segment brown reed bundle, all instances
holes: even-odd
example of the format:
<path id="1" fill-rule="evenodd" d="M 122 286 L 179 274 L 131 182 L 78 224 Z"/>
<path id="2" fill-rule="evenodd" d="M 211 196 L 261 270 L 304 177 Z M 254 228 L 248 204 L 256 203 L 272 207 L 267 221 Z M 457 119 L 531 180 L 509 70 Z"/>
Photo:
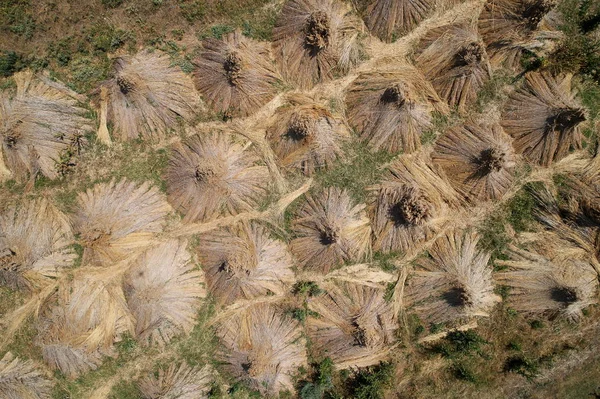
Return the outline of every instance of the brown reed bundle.
<path id="1" fill-rule="evenodd" d="M 429 251 L 430 257 L 420 259 L 415 270 L 407 281 L 405 302 L 424 320 L 431 322 L 441 322 L 470 317 L 487 317 L 495 304 L 500 301 L 500 297 L 494 294 L 494 283 L 492 277 L 492 268 L 488 264 L 490 255 L 477 249 L 478 235 L 474 232 L 453 231 L 437 239 Z"/>
<path id="2" fill-rule="evenodd" d="M 125 141 L 141 138 L 146 139 L 161 139 L 173 126 L 177 125 L 178 118 L 189 119 L 194 115 L 194 111 L 198 98 L 192 79 L 177 67 L 172 66 L 168 55 L 157 51 L 153 52 L 144 51 L 132 56 L 125 56 L 114 59 L 113 78 L 104 83 L 108 90 L 108 121 L 113 123 L 114 128 L 113 133 L 119 141 Z"/>
<path id="3" fill-rule="evenodd" d="M 187 249 L 187 241 L 168 240 L 149 249 L 138 258 L 129 269 L 124 280 L 124 290 L 129 308 L 135 319 L 135 327 L 136 337 L 144 344 L 155 344 L 163 345 L 169 342 L 172 337 L 180 333 L 188 334 L 194 326 L 201 298 L 206 297 L 203 272 L 194 270 L 195 266 Z"/>
<path id="4" fill-rule="evenodd" d="M 362 31 L 362 25 L 360 19 L 355 16 L 348 5 L 336 0 L 289 0 L 284 5 L 273 31 L 273 45 L 275 58 L 280 67 L 284 79 L 296 85 L 302 89 L 308 89 L 321 82 L 331 80 L 336 72 L 345 73 L 360 60 L 360 47 L 358 41 L 359 36 Z"/>
<path id="5" fill-rule="evenodd" d="M 232 215 L 255 208 L 258 202 L 266 193 L 269 176 L 267 167 L 259 163 L 259 158 L 253 152 L 225 135 L 210 134 L 205 136 L 194 135 L 184 143 L 178 143 L 173 146 L 166 174 L 168 199 L 173 206 L 184 214 L 184 222 L 206 221 L 222 215 Z"/>
<path id="6" fill-rule="evenodd" d="M 52 384 L 45 375 L 38 371 L 34 363 L 30 360 L 21 361 L 17 356 L 16 358 L 11 352 L 7 352 L 0 360 L 0 397 L 7 399 L 51 399 Z"/>
<path id="7" fill-rule="evenodd" d="M 371 252 L 371 246 L 370 239 L 371 229 L 368 218 L 365 212 L 365 205 L 361 204 L 355 205 L 347 191 L 337 188 L 328 188 L 318 194 L 308 194 L 305 200 L 296 213 L 292 223 L 292 229 L 296 237 L 290 242 L 290 249 L 302 267 L 308 269 L 324 273 L 346 261 L 359 261 L 369 256 Z"/>
<path id="8" fill-rule="evenodd" d="M 382 150 L 409 153 L 416 151 L 421 147 L 421 134 L 426 130 L 432 127 L 431 118 L 431 112 L 435 110 L 444 113 L 448 110 L 431 85 L 417 69 L 411 66 L 400 66 L 390 71 L 375 71 L 361 73 L 354 81 L 348 90 L 346 97 L 349 122 L 361 135 L 375 151 Z"/>
<path id="9" fill-rule="evenodd" d="M 379 363 L 387 358 L 395 340 L 394 332 L 397 328 L 397 323 L 392 306 L 384 298 L 385 290 L 355 283 L 341 282 L 327 289 L 325 294 L 309 299 L 309 308 L 313 313 L 307 320 L 308 335 L 315 351 L 325 357 L 331 357 L 337 368 L 364 367 Z"/>
<path id="10" fill-rule="evenodd" d="M 88 268 L 85 274 L 80 274 L 68 283 L 60 285 L 57 292 L 47 300 L 43 307 L 37 324 L 38 334 L 37 340 L 42 349 L 43 358 L 51 368 L 59 370 L 70 378 L 74 378 L 90 370 L 96 369 L 103 362 L 103 356 L 111 356 L 115 354 L 114 343 L 120 340 L 120 336 L 126 332 L 133 333 L 133 326 L 124 295 L 120 287 L 113 283 L 106 284 L 102 281 L 105 277 L 97 271 Z"/>
<path id="11" fill-rule="evenodd" d="M 300 169 L 305 175 L 312 175 L 316 170 L 328 167 L 343 154 L 342 145 L 350 139 L 350 133 L 341 117 L 333 114 L 326 108 L 309 97 L 302 95 L 292 95 L 288 99 L 286 104 L 279 108 L 274 116 L 274 121 L 267 131 L 267 136 L 275 153 L 279 159 L 279 163 L 284 167 L 291 167 Z"/>
<path id="12" fill-rule="evenodd" d="M 489 0 L 485 4 L 478 21 L 479 31 L 486 45 L 492 66 L 496 68 L 504 66 L 516 71 L 522 69 L 521 61 L 523 54 L 542 46 L 539 36 L 539 31 L 545 28 L 544 17 L 556 4 L 556 0 Z"/>
<path id="13" fill-rule="evenodd" d="M 19 206 L 9 206 L 0 216 L 0 284 L 15 289 L 34 291 L 42 286 L 50 278 L 56 277 L 62 269 L 72 266 L 77 255 L 71 246 L 75 241 L 67 218 L 47 200 L 43 198 L 26 202 Z"/>
<path id="14" fill-rule="evenodd" d="M 497 261 L 498 265 L 506 266 L 510 270 L 496 273 L 496 279 L 499 283 L 510 287 L 509 304 L 516 310 L 531 314 L 548 314 L 551 318 L 562 317 L 570 321 L 577 321 L 583 317 L 582 311 L 587 307 L 598 302 L 598 280 L 596 271 L 588 262 L 578 259 L 559 257 L 552 259 L 533 250 L 523 250 L 513 246 L 509 250 L 510 261 Z M 546 253 L 545 249 L 553 244 L 546 241 L 541 247 L 541 253 Z M 561 246 L 563 252 L 565 247 Z"/>
<path id="15" fill-rule="evenodd" d="M 382 40 L 391 42 L 396 34 L 403 34 L 413 29 L 423 20 L 428 17 L 434 8 L 435 2 L 430 0 L 372 0 L 368 5 L 366 11 L 366 24 L 370 31 Z"/>
<path id="16" fill-rule="evenodd" d="M 434 162 L 444 170 L 454 188 L 463 196 L 470 201 L 484 201 L 498 199 L 510 188 L 513 180 L 513 170 L 516 164 L 515 156 L 510 137 L 504 133 L 502 127 L 496 124 L 490 125 L 484 125 L 472 123 L 467 123 L 461 126 L 452 127 L 437 140 L 432 158 Z"/>
<path id="17" fill-rule="evenodd" d="M 236 378 L 248 383 L 251 388 L 259 391 L 264 395 L 275 396 L 281 391 L 294 389 L 294 383 L 292 377 L 297 372 L 298 368 L 307 366 L 307 358 L 302 331 L 298 322 L 292 319 L 285 317 L 271 305 L 263 303 L 249 307 L 222 321 L 217 330 L 217 335 L 220 339 L 224 349 L 219 353 L 220 360 L 225 363 L 224 368 Z"/>
<path id="18" fill-rule="evenodd" d="M 7 178 L 6 166 L 16 180 L 23 181 L 29 175 L 33 178 L 39 173 L 52 180 L 60 176 L 59 164 L 64 161 L 69 151 L 80 144 L 83 134 L 91 130 L 90 121 L 83 116 L 87 111 L 77 104 L 80 97 L 61 84 L 52 82 L 41 76 L 36 77 L 29 71 L 16 73 L 13 77 L 16 84 L 16 93 L 6 90 L 0 92 L 0 138 L 2 142 L 2 151 L 6 165 L 3 165 L 2 156 L 0 152 L 0 179 Z"/>
<path id="19" fill-rule="evenodd" d="M 502 114 L 501 124 L 506 132 L 513 137 L 516 152 L 521 153 L 531 161 L 546 166 L 565 157 L 571 149 L 582 149 L 582 136 L 580 128 L 580 124 L 586 120 L 586 111 L 580 104 L 571 88 L 572 75 L 553 75 L 547 72 L 533 72 L 527 74 L 524 86 L 511 94 Z"/>
<path id="20" fill-rule="evenodd" d="M 476 100 L 478 93 L 491 76 L 491 69 L 483 43 L 476 30 L 466 24 L 451 24 L 432 29 L 422 38 L 418 46 L 416 62 L 422 73 L 430 79 L 434 87 L 441 97 L 452 107 L 456 107 L 462 112 Z"/>
<path id="21" fill-rule="evenodd" d="M 245 224 L 234 227 L 215 231 L 200 237 L 198 248 L 198 255 L 204 267 L 209 291 L 220 304 L 229 305 L 239 300 L 255 298 L 268 295 L 283 295 L 294 281 L 293 262 L 291 255 L 283 242 L 270 238 L 267 229 L 255 224 Z"/>
<path id="22" fill-rule="evenodd" d="M 157 187 L 153 187 L 147 182 L 140 185 L 123 179 L 119 183 L 114 180 L 107 183 L 98 184 L 84 193 L 79 194 L 77 200 L 78 205 L 74 218 L 74 231 L 80 234 L 80 242 L 84 247 L 83 264 L 107 265 L 124 259 L 131 254 L 132 250 L 150 245 L 153 237 L 162 230 L 165 220 L 165 216 L 172 210 L 164 196 Z"/>
<path id="23" fill-rule="evenodd" d="M 203 40 L 203 50 L 198 58 L 194 62 L 197 68 L 194 75 L 196 85 L 206 101 L 214 110 L 230 116 L 249 116 L 272 99 L 276 93 L 276 83 L 280 80 L 271 59 L 270 49 L 267 44 L 245 37 L 239 29 L 234 32 L 227 34 L 221 40 L 210 38 Z"/>
<path id="24" fill-rule="evenodd" d="M 141 392 L 144 399 L 208 399 L 211 388 L 213 370 L 208 366 L 201 368 L 192 368 L 183 362 L 178 368 L 175 364 L 171 364 L 167 369 L 160 368 L 157 374 L 152 374 L 145 377 L 138 383 Z"/>
<path id="25" fill-rule="evenodd" d="M 369 208 L 374 237 L 373 246 L 374 251 L 390 252 L 395 251 L 408 252 L 419 243 L 432 237 L 451 210 L 457 208 L 459 204 L 458 196 L 445 178 L 440 176 L 432 166 L 429 158 L 416 154 L 398 158 L 387 169 L 381 182 L 368 188 L 370 193 Z"/>

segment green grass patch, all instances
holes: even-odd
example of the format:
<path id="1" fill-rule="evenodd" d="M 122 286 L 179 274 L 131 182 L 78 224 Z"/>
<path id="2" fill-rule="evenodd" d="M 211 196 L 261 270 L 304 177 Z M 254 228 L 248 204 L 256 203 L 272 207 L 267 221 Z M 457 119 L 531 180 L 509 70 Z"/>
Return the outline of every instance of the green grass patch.
<path id="1" fill-rule="evenodd" d="M 347 146 L 346 151 L 346 157 L 337 161 L 329 170 L 317 172 L 316 179 L 319 185 L 326 187 L 338 187 L 348 190 L 353 199 L 360 203 L 365 202 L 367 197 L 367 193 L 365 189 L 370 185 L 376 183 L 384 171 L 381 165 L 391 161 L 394 155 L 385 151 L 373 152 L 363 143 L 357 142 Z"/>

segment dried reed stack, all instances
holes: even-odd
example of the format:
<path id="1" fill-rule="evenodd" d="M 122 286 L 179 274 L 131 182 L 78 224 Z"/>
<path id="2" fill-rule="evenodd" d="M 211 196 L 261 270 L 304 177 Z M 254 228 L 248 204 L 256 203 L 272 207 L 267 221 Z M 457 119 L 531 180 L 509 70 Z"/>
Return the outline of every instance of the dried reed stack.
<path id="1" fill-rule="evenodd" d="M 365 21 L 367 26 L 371 32 L 382 40 L 389 42 L 393 40 L 395 34 L 403 34 L 413 29 L 430 14 L 434 7 L 435 2 L 430 0 L 372 0 L 367 7 Z"/>
<path id="2" fill-rule="evenodd" d="M 47 380 L 45 375 L 38 371 L 33 362 L 29 360 L 23 361 L 20 360 L 9 352 L 7 352 L 0 361 L 0 397 L 8 399 L 50 399 L 53 384 Z"/>
<path id="3" fill-rule="evenodd" d="M 279 108 L 274 116 L 274 122 L 267 131 L 267 136 L 275 153 L 279 159 L 279 163 L 284 167 L 291 167 L 300 169 L 305 175 L 311 175 L 318 169 L 327 168 L 338 158 L 343 154 L 342 145 L 350 139 L 350 132 L 340 117 L 332 114 L 329 110 L 309 97 L 301 95 L 291 95 L 286 104 Z"/>
<path id="4" fill-rule="evenodd" d="M 538 207 L 534 210 L 536 218 L 547 230 L 547 235 L 551 236 L 552 241 L 566 240 L 568 243 L 565 247 L 573 246 L 580 249 L 588 260 L 600 270 L 600 231 L 599 192 L 594 190 L 582 180 L 575 176 L 570 175 L 565 177 L 565 185 L 570 186 L 567 193 L 560 193 L 566 196 L 560 204 L 548 189 L 544 188 L 534 192 L 533 194 L 537 201 Z M 581 191 L 576 189 L 582 187 Z M 573 189 L 578 190 L 573 193 Z"/>
<path id="5" fill-rule="evenodd" d="M 418 45 L 416 62 L 422 73 L 432 81 L 433 86 L 442 98 L 446 100 L 450 106 L 457 107 L 462 112 L 477 99 L 477 94 L 484 84 L 491 76 L 491 70 L 483 43 L 477 33 L 472 27 L 462 24 L 456 24 L 439 27 L 431 30 L 426 34 Z"/>
<path id="6" fill-rule="evenodd" d="M 304 268 L 324 273 L 346 261 L 359 261 L 369 256 L 371 252 L 371 245 L 370 240 L 371 228 L 365 210 L 365 205 L 361 204 L 355 205 L 347 192 L 338 188 L 329 188 L 317 194 L 309 194 L 296 213 L 292 223 L 292 229 L 296 237 L 291 241 L 290 248 L 300 265 Z"/>
<path id="7" fill-rule="evenodd" d="M 444 170 L 454 188 L 463 196 L 470 201 L 484 201 L 498 199 L 510 188 L 513 180 L 513 170 L 516 164 L 515 156 L 510 137 L 504 133 L 502 127 L 496 124 L 490 125 L 482 125 L 471 123 L 467 123 L 461 126 L 452 127 L 442 136 L 437 140 L 432 158 L 434 162 Z"/>
<path id="8" fill-rule="evenodd" d="M 453 209 L 457 208 L 459 204 L 458 196 L 445 178 L 441 177 L 433 167 L 429 159 L 419 155 L 401 156 L 389 166 L 381 182 L 369 188 L 370 196 L 370 202 L 369 206 L 374 238 L 373 247 L 374 251 L 390 252 L 395 251 L 410 252 L 420 242 L 431 238 Z"/>
<path id="9" fill-rule="evenodd" d="M 525 85 L 520 89 L 511 94 L 502 114 L 501 124 L 507 133 L 512 136 L 514 140 L 513 144 L 517 153 L 523 153 L 530 161 L 546 166 L 568 155 L 571 148 L 582 149 L 582 136 L 579 125 L 586 120 L 586 112 L 575 98 L 575 94 L 571 88 L 571 74 L 553 76 L 546 72 L 533 72 L 527 74 Z"/>
<path id="10" fill-rule="evenodd" d="M 196 85 L 206 101 L 216 111 L 231 116 L 247 116 L 253 113 L 273 98 L 276 93 L 276 84 L 279 79 L 270 57 L 270 48 L 266 43 L 258 42 L 242 35 L 241 30 L 237 30 L 224 36 L 222 40 L 208 38 L 203 41 L 203 51 L 195 61 L 197 69 L 194 75 Z"/>
<path id="11" fill-rule="evenodd" d="M 266 193 L 269 176 L 267 167 L 259 163 L 259 157 L 252 151 L 223 134 L 213 134 L 209 135 L 194 135 L 184 143 L 178 143 L 173 146 L 166 174 L 168 199 L 173 206 L 184 214 L 184 222 L 206 221 L 222 215 L 232 215 L 255 208 L 258 202 Z"/>
<path id="12" fill-rule="evenodd" d="M 509 267 L 509 271 L 496 273 L 496 279 L 499 283 L 511 287 L 509 302 L 514 309 L 527 313 L 536 314 L 546 313 L 551 317 L 563 317 L 570 321 L 578 321 L 583 315 L 582 311 L 588 306 L 598 302 L 598 282 L 597 273 L 591 265 L 583 260 L 566 258 L 552 259 L 533 251 L 522 250 L 516 247 L 512 247 L 510 253 L 511 261 L 497 261 L 498 264 Z"/>
<path id="13" fill-rule="evenodd" d="M 297 321 L 285 317 L 272 306 L 264 303 L 255 305 L 232 316 L 221 323 L 218 328 L 217 334 L 221 341 L 224 349 L 220 354 L 220 360 L 225 363 L 224 368 L 235 377 L 248 383 L 251 388 L 259 391 L 264 395 L 275 395 L 279 392 L 285 390 L 294 390 L 294 384 L 292 376 L 297 373 L 298 368 L 307 366 L 307 357 L 301 327 Z"/>
<path id="14" fill-rule="evenodd" d="M 13 177 L 22 182 L 29 174 L 33 179 L 39 173 L 50 179 L 56 179 L 60 174 L 57 165 L 64 161 L 68 150 L 77 147 L 84 133 L 91 129 L 90 121 L 83 117 L 87 110 L 78 106 L 77 95 L 59 83 L 49 81 L 43 77 L 35 78 L 31 72 L 18 72 L 13 77 L 16 83 L 16 94 L 8 90 L 0 92 L 0 136 L 5 162 Z M 2 154 L 0 154 L 0 172 L 2 168 Z M 0 175 L 0 179 L 8 177 Z"/>
<path id="15" fill-rule="evenodd" d="M 215 231 L 201 237 L 198 247 L 198 255 L 204 267 L 209 290 L 220 304 L 228 305 L 243 299 L 251 299 L 272 294 L 283 295 L 294 280 L 293 261 L 285 243 L 270 238 L 267 230 L 256 224 L 249 225 L 245 224 L 239 226 Z"/>
<path id="16" fill-rule="evenodd" d="M 492 268 L 488 265 L 489 255 L 477 249 L 478 235 L 473 232 L 467 232 L 453 231 L 438 239 L 429 250 L 431 257 L 419 259 L 416 269 L 410 277 L 407 283 L 405 300 L 407 305 L 412 307 L 424 320 L 431 322 L 441 322 L 470 317 L 487 317 L 494 305 L 501 300 L 494 292 L 494 284 L 492 278 Z"/>
<path id="17" fill-rule="evenodd" d="M 167 214 L 172 210 L 161 192 L 155 187 L 151 187 L 149 183 L 144 183 L 139 186 L 134 183 L 124 179 L 117 183 L 114 179 L 110 182 L 98 184 L 84 193 L 79 194 L 77 200 L 78 207 L 74 217 L 74 230 L 80 234 L 80 243 L 84 246 L 83 263 L 97 265 L 110 265 L 131 255 L 132 250 L 145 247 L 150 245 L 154 236 L 161 231 Z"/>
<path id="18" fill-rule="evenodd" d="M 345 73 L 359 61 L 360 56 L 359 35 L 362 31 L 361 21 L 353 14 L 349 6 L 337 0 L 289 0 L 284 5 L 273 31 L 273 45 L 275 58 L 280 67 L 284 79 L 296 85 L 302 89 L 310 89 L 317 83 L 327 81 L 333 78 L 335 72 Z"/>
<path id="19" fill-rule="evenodd" d="M 77 256 L 71 246 L 74 240 L 67 218 L 46 199 L 40 199 L 25 202 L 20 206 L 10 206 L 0 216 L 0 284 L 15 289 L 33 291 L 41 287 L 49 278 L 56 277 L 62 269 L 72 266 L 74 261 Z"/>
<path id="20" fill-rule="evenodd" d="M 363 367 L 379 363 L 387 357 L 395 341 L 394 332 L 397 328 L 397 324 L 391 304 L 387 303 L 384 298 L 384 290 L 355 283 L 341 282 L 328 288 L 326 294 L 310 299 L 309 309 L 320 316 L 313 315 L 307 319 L 308 334 L 314 349 L 323 356 L 330 357 L 338 368 Z"/>
<path id="21" fill-rule="evenodd" d="M 212 369 L 208 366 L 201 368 L 192 368 L 183 363 L 177 368 L 175 364 L 171 364 L 167 370 L 162 368 L 158 370 L 158 374 L 151 374 L 142 379 L 138 384 L 141 392 L 144 399 L 208 399 L 212 381 Z"/>
<path id="22" fill-rule="evenodd" d="M 139 257 L 128 270 L 124 280 L 124 290 L 129 308 L 135 319 L 135 330 L 137 339 L 146 344 L 155 343 L 161 345 L 168 343 L 172 337 L 180 333 L 188 334 L 194 326 L 197 313 L 200 303 L 200 299 L 206 297 L 203 272 L 194 270 L 195 266 L 189 253 L 186 249 L 187 241 L 169 240 L 151 248 Z"/>
<path id="23" fill-rule="evenodd" d="M 198 97 L 191 78 L 178 67 L 172 67 L 168 55 L 158 52 L 152 53 L 145 51 L 133 56 L 125 56 L 114 59 L 113 72 L 114 77 L 105 83 L 108 90 L 108 120 L 114 124 L 114 134 L 118 140 L 125 141 L 139 138 L 148 139 L 159 139 L 164 137 L 166 133 L 178 123 L 178 118 L 189 119 L 194 115 L 194 110 Z"/>
<path id="24" fill-rule="evenodd" d="M 126 332 L 133 333 L 133 327 L 123 292 L 117 284 L 107 284 L 101 281 L 107 277 L 88 268 L 85 274 L 81 274 L 68 283 L 60 285 L 57 292 L 44 304 L 38 323 L 38 342 L 42 347 L 42 354 L 44 359 L 52 369 L 57 369 L 69 377 L 74 378 L 90 370 L 96 369 L 102 362 L 103 356 L 114 356 L 114 343 L 119 340 L 120 335 Z"/>
<path id="25" fill-rule="evenodd" d="M 431 85 L 420 72 L 411 66 L 401 66 L 392 71 L 378 71 L 361 73 L 349 88 L 346 98 L 349 121 L 374 150 L 385 150 L 391 152 L 402 151 L 408 154 L 417 150 L 421 147 L 421 134 L 426 130 L 432 127 L 431 120 L 431 112 L 435 110 L 444 113 L 448 110 Z"/>
<path id="26" fill-rule="evenodd" d="M 480 15 L 478 23 L 479 31 L 486 45 L 492 67 L 497 68 L 504 66 L 516 71 L 522 69 L 521 60 L 524 53 L 534 50 L 542 46 L 540 39 L 539 31 L 550 27 L 544 25 L 544 18 L 557 2 L 553 0 L 491 0 L 486 2 Z"/>

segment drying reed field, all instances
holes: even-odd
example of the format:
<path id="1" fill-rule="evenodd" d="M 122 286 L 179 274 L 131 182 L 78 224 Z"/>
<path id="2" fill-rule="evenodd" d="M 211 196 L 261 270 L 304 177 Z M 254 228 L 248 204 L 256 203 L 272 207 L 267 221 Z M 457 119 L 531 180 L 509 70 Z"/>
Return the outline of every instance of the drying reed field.
<path id="1" fill-rule="evenodd" d="M 119 0 L 54 1 L 5 0 L 0 9 L 0 399 L 399 398 L 600 398 L 600 6 L 592 0 Z"/>

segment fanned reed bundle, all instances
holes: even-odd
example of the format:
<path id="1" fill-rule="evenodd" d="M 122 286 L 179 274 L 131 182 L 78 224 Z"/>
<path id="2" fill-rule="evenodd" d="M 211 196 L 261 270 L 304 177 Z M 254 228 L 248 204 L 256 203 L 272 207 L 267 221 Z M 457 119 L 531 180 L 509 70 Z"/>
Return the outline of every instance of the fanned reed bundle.
<path id="1" fill-rule="evenodd" d="M 194 109 L 197 104 L 197 94 L 192 79 L 177 66 L 172 66 L 168 55 L 157 51 L 153 52 L 143 51 L 134 56 L 125 56 L 115 59 L 113 67 L 113 78 L 105 83 L 108 91 L 108 120 L 114 125 L 114 134 L 118 140 L 123 141 L 138 139 L 161 139 L 171 129 L 177 126 L 178 118 L 188 119 L 194 115 Z"/>
<path id="2" fill-rule="evenodd" d="M 331 269 L 347 261 L 359 261 L 369 256 L 371 252 L 370 234 L 371 230 L 365 210 L 365 205 L 361 204 L 355 205 L 347 191 L 337 188 L 329 188 L 317 194 L 309 194 L 296 213 L 292 223 L 292 229 L 296 237 L 291 241 L 290 248 L 303 268 L 323 273 L 327 273 Z"/>
<path id="3" fill-rule="evenodd" d="M 297 168 L 307 175 L 311 175 L 317 170 L 327 168 L 334 161 L 343 155 L 342 145 L 350 139 L 350 133 L 340 116 L 335 115 L 323 106 L 306 96 L 300 95 L 294 95 L 288 99 L 288 103 L 278 109 L 274 117 L 276 119 L 267 131 L 267 136 L 275 153 L 283 167 L 290 167 Z"/>
<path id="4" fill-rule="evenodd" d="M 463 196 L 472 201 L 482 201 L 498 199 L 510 188 L 513 180 L 513 171 L 516 164 L 515 156 L 510 137 L 504 133 L 502 127 L 496 124 L 490 125 L 480 125 L 472 123 L 467 123 L 463 125 L 451 128 L 437 140 L 432 157 L 433 161 L 443 169 L 455 189 Z"/>
<path id="5" fill-rule="evenodd" d="M 531 161 L 546 166 L 565 157 L 571 149 L 582 149 L 582 136 L 580 124 L 586 120 L 586 112 L 577 99 L 571 87 L 572 75 L 553 75 L 547 72 L 533 72 L 527 74 L 524 86 L 511 94 L 502 114 L 501 124 L 506 132 L 514 138 L 513 144 L 517 153 L 521 153 Z"/>
<path id="6" fill-rule="evenodd" d="M 184 222 L 206 221 L 222 215 L 232 215 L 253 209 L 265 194 L 269 178 L 268 168 L 259 163 L 259 157 L 239 143 L 234 142 L 227 136 L 214 134 L 205 136 L 194 135 L 184 143 L 178 143 L 173 147 L 166 174 L 168 200 L 173 206 L 184 214 Z"/>
<path id="7" fill-rule="evenodd" d="M 298 322 L 284 316 L 271 305 L 265 304 L 257 304 L 232 316 L 221 323 L 218 328 L 217 333 L 224 348 L 220 355 L 220 360 L 225 363 L 224 369 L 240 380 L 247 382 L 252 389 L 258 390 L 263 394 L 272 396 L 284 390 L 294 390 L 294 383 L 292 377 L 297 372 L 299 368 L 307 366 L 307 357 L 301 328 Z"/>
<path id="8" fill-rule="evenodd" d="M 447 108 L 431 85 L 420 72 L 411 66 L 402 66 L 390 71 L 377 71 L 361 73 L 349 88 L 346 97 L 349 123 L 357 129 L 361 136 L 375 151 L 382 150 L 409 153 L 416 151 L 421 147 L 421 135 L 426 130 L 432 128 L 432 111 L 447 112 Z"/>
<path id="9" fill-rule="evenodd" d="M 418 263 L 416 269 L 408 279 L 406 289 L 406 302 L 422 319 L 432 322 L 442 322 L 471 317 L 487 317 L 494 305 L 501 300 L 494 292 L 494 283 L 492 277 L 492 268 L 488 264 L 489 254 L 477 249 L 478 235 L 473 232 L 453 231 L 437 239 L 429 251 L 430 257 L 421 259 Z"/>
<path id="10" fill-rule="evenodd" d="M 38 173 L 50 179 L 54 179 L 60 176 L 60 164 L 66 160 L 69 150 L 77 150 L 83 135 L 91 129 L 90 121 L 84 117 L 86 109 L 78 106 L 77 95 L 61 84 L 42 77 L 35 77 L 30 71 L 16 73 L 13 77 L 16 84 L 16 93 L 6 90 L 0 92 L 0 140 L 2 140 L 2 151 L 0 155 L 0 180 L 8 177 L 6 167 L 17 180 L 23 181 L 29 176 L 35 177 Z"/>
<path id="11" fill-rule="evenodd" d="M 21 205 L 8 207 L 0 216 L 0 284 L 14 289 L 33 290 L 39 288 L 49 278 L 56 277 L 62 269 L 72 266 L 77 255 L 70 245 L 75 242 L 67 218 L 46 199 L 39 199 L 25 202 Z"/>
<path id="12" fill-rule="evenodd" d="M 137 184 L 124 179 L 119 182 L 112 180 L 111 182 L 98 184 L 84 193 L 80 193 L 77 200 L 77 210 L 74 217 L 74 231 L 80 234 L 80 242 L 84 247 L 83 264 L 107 265 L 125 258 L 130 255 L 132 250 L 142 248 L 150 245 L 154 236 L 161 231 L 165 222 L 165 216 L 172 210 L 165 198 L 158 188 L 152 187 L 149 183 Z"/>
<path id="13" fill-rule="evenodd" d="M 219 303 L 228 305 L 242 299 L 251 299 L 272 294 L 283 295 L 294 280 L 294 274 L 292 270 L 293 262 L 291 255 L 283 242 L 270 238 L 267 229 L 255 224 L 250 225 L 244 224 L 236 227 L 218 230 L 201 236 L 198 246 L 198 255 L 204 267 L 209 290 Z"/>
<path id="14" fill-rule="evenodd" d="M 284 5 L 273 31 L 273 39 L 274 55 L 284 78 L 302 89 L 308 89 L 321 82 L 331 80 L 336 72 L 346 73 L 351 67 L 358 63 L 360 56 L 359 35 L 362 31 L 362 25 L 360 19 L 353 14 L 351 8 L 346 4 L 338 0 L 289 0 Z"/>

